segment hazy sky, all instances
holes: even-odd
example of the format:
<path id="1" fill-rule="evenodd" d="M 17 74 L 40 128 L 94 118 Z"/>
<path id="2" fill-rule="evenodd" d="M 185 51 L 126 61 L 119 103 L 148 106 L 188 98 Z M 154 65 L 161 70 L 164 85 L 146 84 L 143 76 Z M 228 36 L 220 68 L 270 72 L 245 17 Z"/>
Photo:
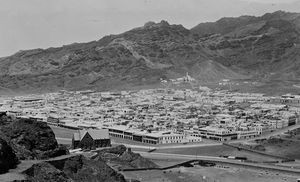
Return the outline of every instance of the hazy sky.
<path id="1" fill-rule="evenodd" d="M 142 25 L 148 21 L 159 21 L 163 19 L 168 21 L 172 24 L 182 24 L 187 28 L 191 28 L 199 23 L 209 21 L 214 21 L 225 16 L 256 15 L 260 15 L 278 10 L 283 10 L 296 12 L 300 12 L 300 0 L 0 0 L 0 57 L 9 55 L 21 50 L 36 48 L 56 47 L 76 42 L 86 42 L 99 39 L 105 35 L 121 33 L 125 31 Z"/>

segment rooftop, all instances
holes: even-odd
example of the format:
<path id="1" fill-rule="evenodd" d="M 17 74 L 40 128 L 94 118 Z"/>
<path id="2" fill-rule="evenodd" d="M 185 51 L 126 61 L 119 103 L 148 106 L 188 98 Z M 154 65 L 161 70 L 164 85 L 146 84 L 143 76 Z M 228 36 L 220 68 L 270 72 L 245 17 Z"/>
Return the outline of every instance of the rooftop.
<path id="1" fill-rule="evenodd" d="M 88 133 L 94 140 L 103 139 L 109 139 L 109 134 L 107 129 L 90 129 L 88 130 L 81 130 L 77 133 L 74 133 L 73 138 L 74 136 L 74 140 L 82 140 L 84 136 Z"/>

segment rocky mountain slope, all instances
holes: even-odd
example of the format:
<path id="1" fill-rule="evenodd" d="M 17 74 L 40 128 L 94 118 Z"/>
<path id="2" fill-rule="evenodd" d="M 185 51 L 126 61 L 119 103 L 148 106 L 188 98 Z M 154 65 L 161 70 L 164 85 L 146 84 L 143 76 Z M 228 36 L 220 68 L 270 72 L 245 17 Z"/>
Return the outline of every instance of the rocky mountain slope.
<path id="1" fill-rule="evenodd" d="M 46 91 L 52 91 L 60 89 L 79 89 L 96 88 L 101 90 L 145 85 L 158 84 L 161 78 L 166 79 L 181 77 L 187 72 L 201 83 L 215 83 L 223 79 L 239 80 L 248 79 L 267 83 L 275 81 L 298 83 L 300 79 L 300 64 L 299 60 L 300 48 L 300 14 L 279 11 L 272 13 L 268 13 L 260 17 L 246 16 L 235 18 L 223 18 L 216 22 L 210 23 L 202 23 L 189 30 L 180 25 L 171 25 L 165 21 L 158 23 L 148 22 L 142 27 L 136 28 L 122 34 L 106 36 L 99 40 L 87 43 L 77 43 L 57 48 L 41 49 L 22 51 L 0 60 L 0 90 L 7 92 L 11 90 Z"/>

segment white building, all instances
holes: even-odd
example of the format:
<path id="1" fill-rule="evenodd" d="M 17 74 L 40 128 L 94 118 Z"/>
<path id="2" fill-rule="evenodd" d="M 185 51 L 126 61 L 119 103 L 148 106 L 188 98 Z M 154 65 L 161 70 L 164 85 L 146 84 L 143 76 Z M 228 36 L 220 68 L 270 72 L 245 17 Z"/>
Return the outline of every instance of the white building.
<path id="1" fill-rule="evenodd" d="M 179 143 L 200 142 L 203 140 L 199 137 L 187 136 L 188 135 L 172 132 L 174 131 L 143 131 L 135 129 L 132 129 L 125 126 L 121 126 L 119 124 L 118 126 L 106 127 L 109 131 L 109 136 L 114 137 L 126 139 L 140 142 L 150 144 L 170 144 Z"/>

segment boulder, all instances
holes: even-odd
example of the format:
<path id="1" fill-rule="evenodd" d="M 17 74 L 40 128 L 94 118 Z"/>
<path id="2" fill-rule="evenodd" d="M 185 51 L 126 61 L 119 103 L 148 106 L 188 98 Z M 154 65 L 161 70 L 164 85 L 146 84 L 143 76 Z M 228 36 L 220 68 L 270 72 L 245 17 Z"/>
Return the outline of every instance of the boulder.
<path id="1" fill-rule="evenodd" d="M 49 161 L 50 164 L 54 166 L 58 169 L 64 172 L 67 176 L 75 181 L 83 181 L 104 182 L 108 181 L 111 182 L 124 182 L 126 181 L 123 175 L 118 173 L 110 167 L 103 161 L 88 160 L 88 159 L 81 155 L 76 156 L 70 157 L 66 159 L 60 160 Z"/>
<path id="2" fill-rule="evenodd" d="M 46 162 L 42 162 L 44 163 L 35 164 L 31 167 L 22 173 L 26 174 L 28 179 L 27 180 L 31 182 L 48 182 L 52 181 L 59 182 L 72 182 L 74 181 L 65 174 L 65 173 L 58 169 L 57 169 L 52 165 Z"/>
<path id="3" fill-rule="evenodd" d="M 11 147 L 8 145 L 6 141 L 0 138 L 0 174 L 5 173 L 10 169 L 13 168 L 17 167 L 16 166 L 19 162 Z"/>
<path id="4" fill-rule="evenodd" d="M 149 160 L 141 156 L 140 154 L 131 152 L 132 151 L 125 151 L 119 158 L 120 160 L 129 163 L 127 164 L 133 168 L 154 168 L 159 167 L 156 164 Z"/>
<path id="5" fill-rule="evenodd" d="M 102 161 L 100 160 L 108 161 L 115 164 L 119 165 L 122 168 L 153 168 L 158 167 L 156 164 L 149 160 L 145 158 L 144 158 L 139 154 L 128 151 L 124 145 L 121 145 L 107 149 L 104 149 L 100 151 L 99 150 L 98 156 L 93 159 Z"/>
<path id="6" fill-rule="evenodd" d="M 5 125 L 0 128 L 0 134 L 11 146 L 15 152 L 18 158 L 23 160 L 26 159 L 45 159 L 62 155 L 68 154 L 68 149 L 59 146 L 55 138 L 55 135 L 50 127 L 46 123 L 37 121 L 33 119 L 18 119 L 13 121 L 9 124 Z"/>
<path id="7" fill-rule="evenodd" d="M 128 149 L 123 145 L 118 145 L 118 146 L 105 149 L 100 150 L 99 153 L 107 153 L 119 155 L 121 155 Z"/>

